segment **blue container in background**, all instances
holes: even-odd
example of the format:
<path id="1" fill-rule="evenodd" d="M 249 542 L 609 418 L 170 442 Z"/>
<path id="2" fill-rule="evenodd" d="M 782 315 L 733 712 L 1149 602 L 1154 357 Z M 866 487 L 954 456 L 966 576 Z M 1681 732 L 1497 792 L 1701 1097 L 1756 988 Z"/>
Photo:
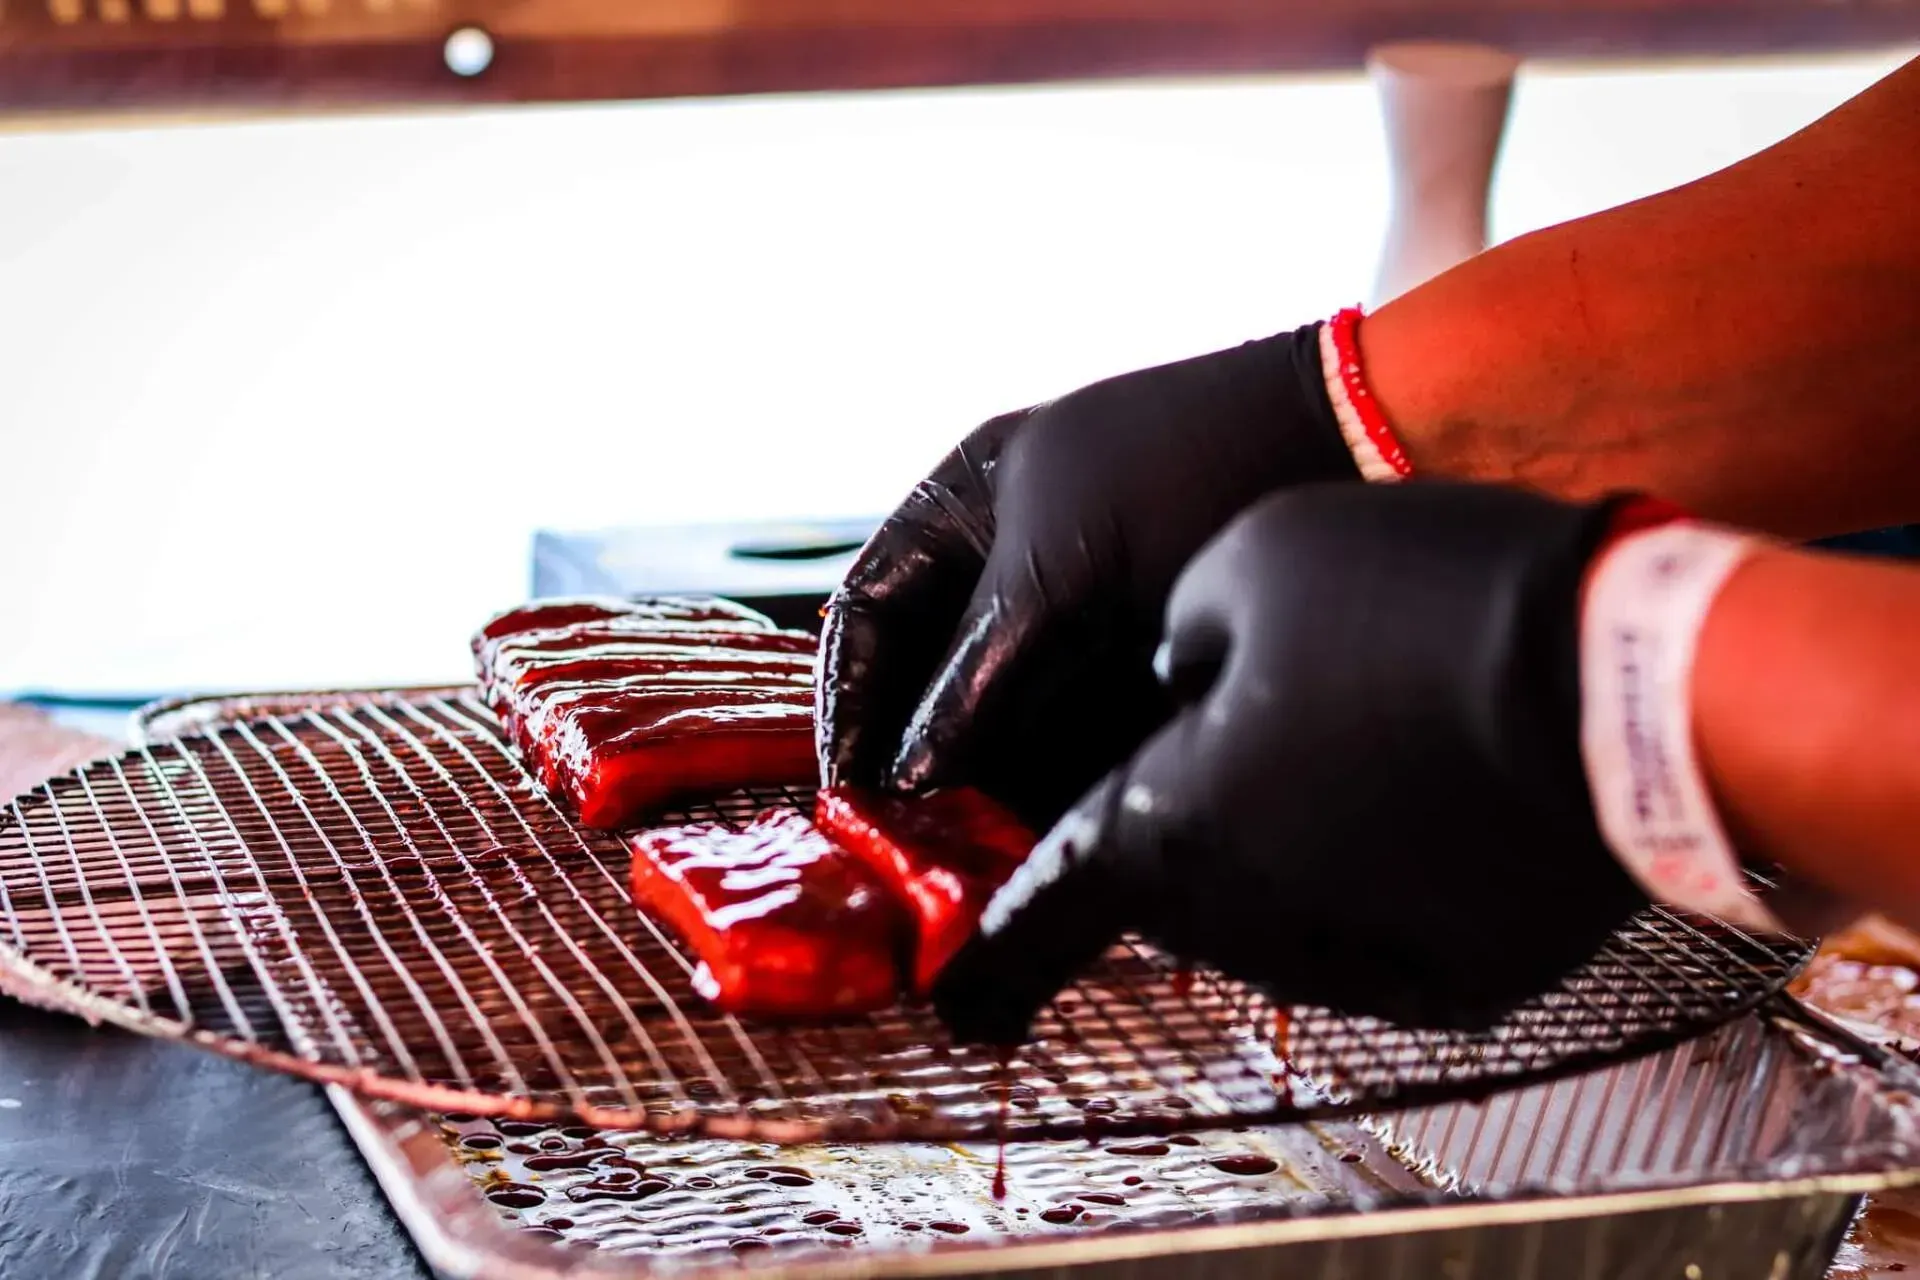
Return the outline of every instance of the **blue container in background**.
<path id="1" fill-rule="evenodd" d="M 624 596 L 699 593 L 720 594 L 762 610 L 783 626 L 818 631 L 820 610 L 879 521 L 874 517 L 849 520 L 794 521 L 631 528 L 584 532 L 540 531 L 534 539 L 531 591 L 534 597 L 607 594 Z"/>

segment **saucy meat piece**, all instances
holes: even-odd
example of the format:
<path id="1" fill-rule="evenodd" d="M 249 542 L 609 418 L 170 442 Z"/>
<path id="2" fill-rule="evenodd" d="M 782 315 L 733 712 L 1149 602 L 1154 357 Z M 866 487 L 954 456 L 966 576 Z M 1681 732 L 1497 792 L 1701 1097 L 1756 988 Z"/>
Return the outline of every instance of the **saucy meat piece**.
<path id="1" fill-rule="evenodd" d="M 751 666 L 811 670 L 816 650 L 814 639 L 801 633 L 777 632 L 715 636 L 656 633 L 601 639 L 586 631 L 542 634 L 508 640 L 492 651 L 479 676 L 489 694 L 500 688 L 556 679 L 583 680 L 609 678 L 664 665 L 712 663 L 724 660 Z"/>
<path id="2" fill-rule="evenodd" d="M 627 689 L 670 685 L 738 687 L 782 686 L 803 689 L 812 687 L 813 659 L 798 654 L 766 654 L 696 647 L 619 658 L 557 661 L 516 672 L 511 679 L 495 682 L 486 691 L 489 703 L 508 725 L 519 719 L 534 717 L 553 702 L 579 701 L 582 695 L 596 692 L 610 696 Z"/>
<path id="3" fill-rule="evenodd" d="M 707 689 L 721 695 L 733 690 L 784 690 L 802 702 L 811 696 L 811 669 L 789 670 L 691 666 L 625 675 L 613 679 L 555 680 L 502 692 L 494 701 L 496 713 L 522 750 L 537 751 L 550 734 L 555 716 L 572 708 L 602 703 L 628 693 L 669 688 L 688 690 Z"/>
<path id="4" fill-rule="evenodd" d="M 881 1009 L 894 1002 L 895 953 L 904 921 L 873 871 L 835 845 L 796 810 L 767 810 L 740 832 L 716 823 L 643 832 L 628 838 L 633 851 L 632 888 L 638 906 L 670 927 L 698 956 L 695 987 L 726 1012 L 760 1017 L 817 1018 Z"/>
<path id="5" fill-rule="evenodd" d="M 482 693 L 531 771 L 550 791 L 572 798 L 585 825 L 623 826 L 668 800 L 685 795 L 722 792 L 749 785 L 804 782 L 813 776 L 810 694 L 816 642 L 809 633 L 780 630 L 756 612 L 715 597 L 688 597 L 633 601 L 586 597 L 542 602 L 498 616 L 484 627 L 474 643 Z"/>
<path id="6" fill-rule="evenodd" d="M 556 711 L 533 757 L 542 783 L 571 797 L 585 826 L 604 828 L 626 826 L 675 797 L 718 794 L 747 786 L 803 783 L 815 776 L 811 700 L 802 690 L 670 688 L 634 689 L 606 699 L 585 700 Z"/>
<path id="7" fill-rule="evenodd" d="M 682 596 L 631 600 L 614 597 L 563 597 L 536 601 L 496 614 L 483 625 L 473 640 L 476 653 L 489 642 L 511 635 L 534 631 L 559 629 L 582 623 L 621 618 L 650 622 L 663 628 L 727 626 L 743 630 L 773 630 L 775 625 L 765 615 L 733 601 L 711 596 Z"/>
<path id="8" fill-rule="evenodd" d="M 877 873 L 913 917 L 916 939 L 912 969 L 914 992 L 925 995 L 939 971 L 971 935 L 988 900 L 1026 858 L 1036 839 L 1017 818 L 984 794 L 969 788 L 950 788 L 916 796 L 886 796 L 838 786 L 819 793 L 815 818 L 817 825 Z"/>

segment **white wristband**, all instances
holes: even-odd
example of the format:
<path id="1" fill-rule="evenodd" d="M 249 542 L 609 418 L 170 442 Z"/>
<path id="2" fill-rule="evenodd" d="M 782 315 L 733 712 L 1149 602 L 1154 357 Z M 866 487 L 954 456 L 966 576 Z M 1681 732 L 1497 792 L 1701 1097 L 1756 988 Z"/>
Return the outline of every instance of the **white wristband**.
<path id="1" fill-rule="evenodd" d="M 1698 636 L 1709 607 L 1728 576 L 1757 543 L 1731 530 L 1680 521 L 1628 535 L 1606 550 L 1588 580 L 1581 618 L 1582 753 L 1601 835 L 1635 880 L 1654 900 L 1768 933 L 1785 931 L 1749 889 L 1699 768 L 1692 732 L 1691 675 Z"/>
<path id="2" fill-rule="evenodd" d="M 1340 360 L 1331 323 L 1324 323 L 1319 327 L 1318 338 L 1325 386 L 1338 426 L 1363 479 L 1370 483 L 1393 483 L 1404 478 L 1383 455 L 1370 436 L 1358 411 L 1353 405 L 1340 371 Z"/>

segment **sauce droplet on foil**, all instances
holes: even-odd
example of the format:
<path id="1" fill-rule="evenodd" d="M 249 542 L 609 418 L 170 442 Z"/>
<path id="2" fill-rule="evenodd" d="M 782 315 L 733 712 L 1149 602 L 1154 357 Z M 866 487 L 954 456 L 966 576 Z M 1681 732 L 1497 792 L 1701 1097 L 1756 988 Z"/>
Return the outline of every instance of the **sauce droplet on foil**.
<path id="1" fill-rule="evenodd" d="M 1275 1172 L 1278 1167 L 1277 1162 L 1268 1157 L 1256 1155 L 1233 1155 L 1215 1158 L 1209 1162 L 1216 1168 L 1225 1173 L 1238 1176 L 1260 1176 Z"/>

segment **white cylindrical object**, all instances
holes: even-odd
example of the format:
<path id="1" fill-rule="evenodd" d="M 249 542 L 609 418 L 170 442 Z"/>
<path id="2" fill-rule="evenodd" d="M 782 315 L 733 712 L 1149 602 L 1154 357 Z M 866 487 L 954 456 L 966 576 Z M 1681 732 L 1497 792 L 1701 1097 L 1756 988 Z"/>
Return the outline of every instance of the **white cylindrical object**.
<path id="1" fill-rule="evenodd" d="M 1487 210 L 1493 173 L 1507 119 L 1518 59 L 1487 46 L 1445 42 L 1409 42 L 1379 46 L 1369 56 L 1369 67 L 1381 103 L 1391 178 L 1390 217 L 1372 304 L 1379 305 L 1486 248 Z"/>

